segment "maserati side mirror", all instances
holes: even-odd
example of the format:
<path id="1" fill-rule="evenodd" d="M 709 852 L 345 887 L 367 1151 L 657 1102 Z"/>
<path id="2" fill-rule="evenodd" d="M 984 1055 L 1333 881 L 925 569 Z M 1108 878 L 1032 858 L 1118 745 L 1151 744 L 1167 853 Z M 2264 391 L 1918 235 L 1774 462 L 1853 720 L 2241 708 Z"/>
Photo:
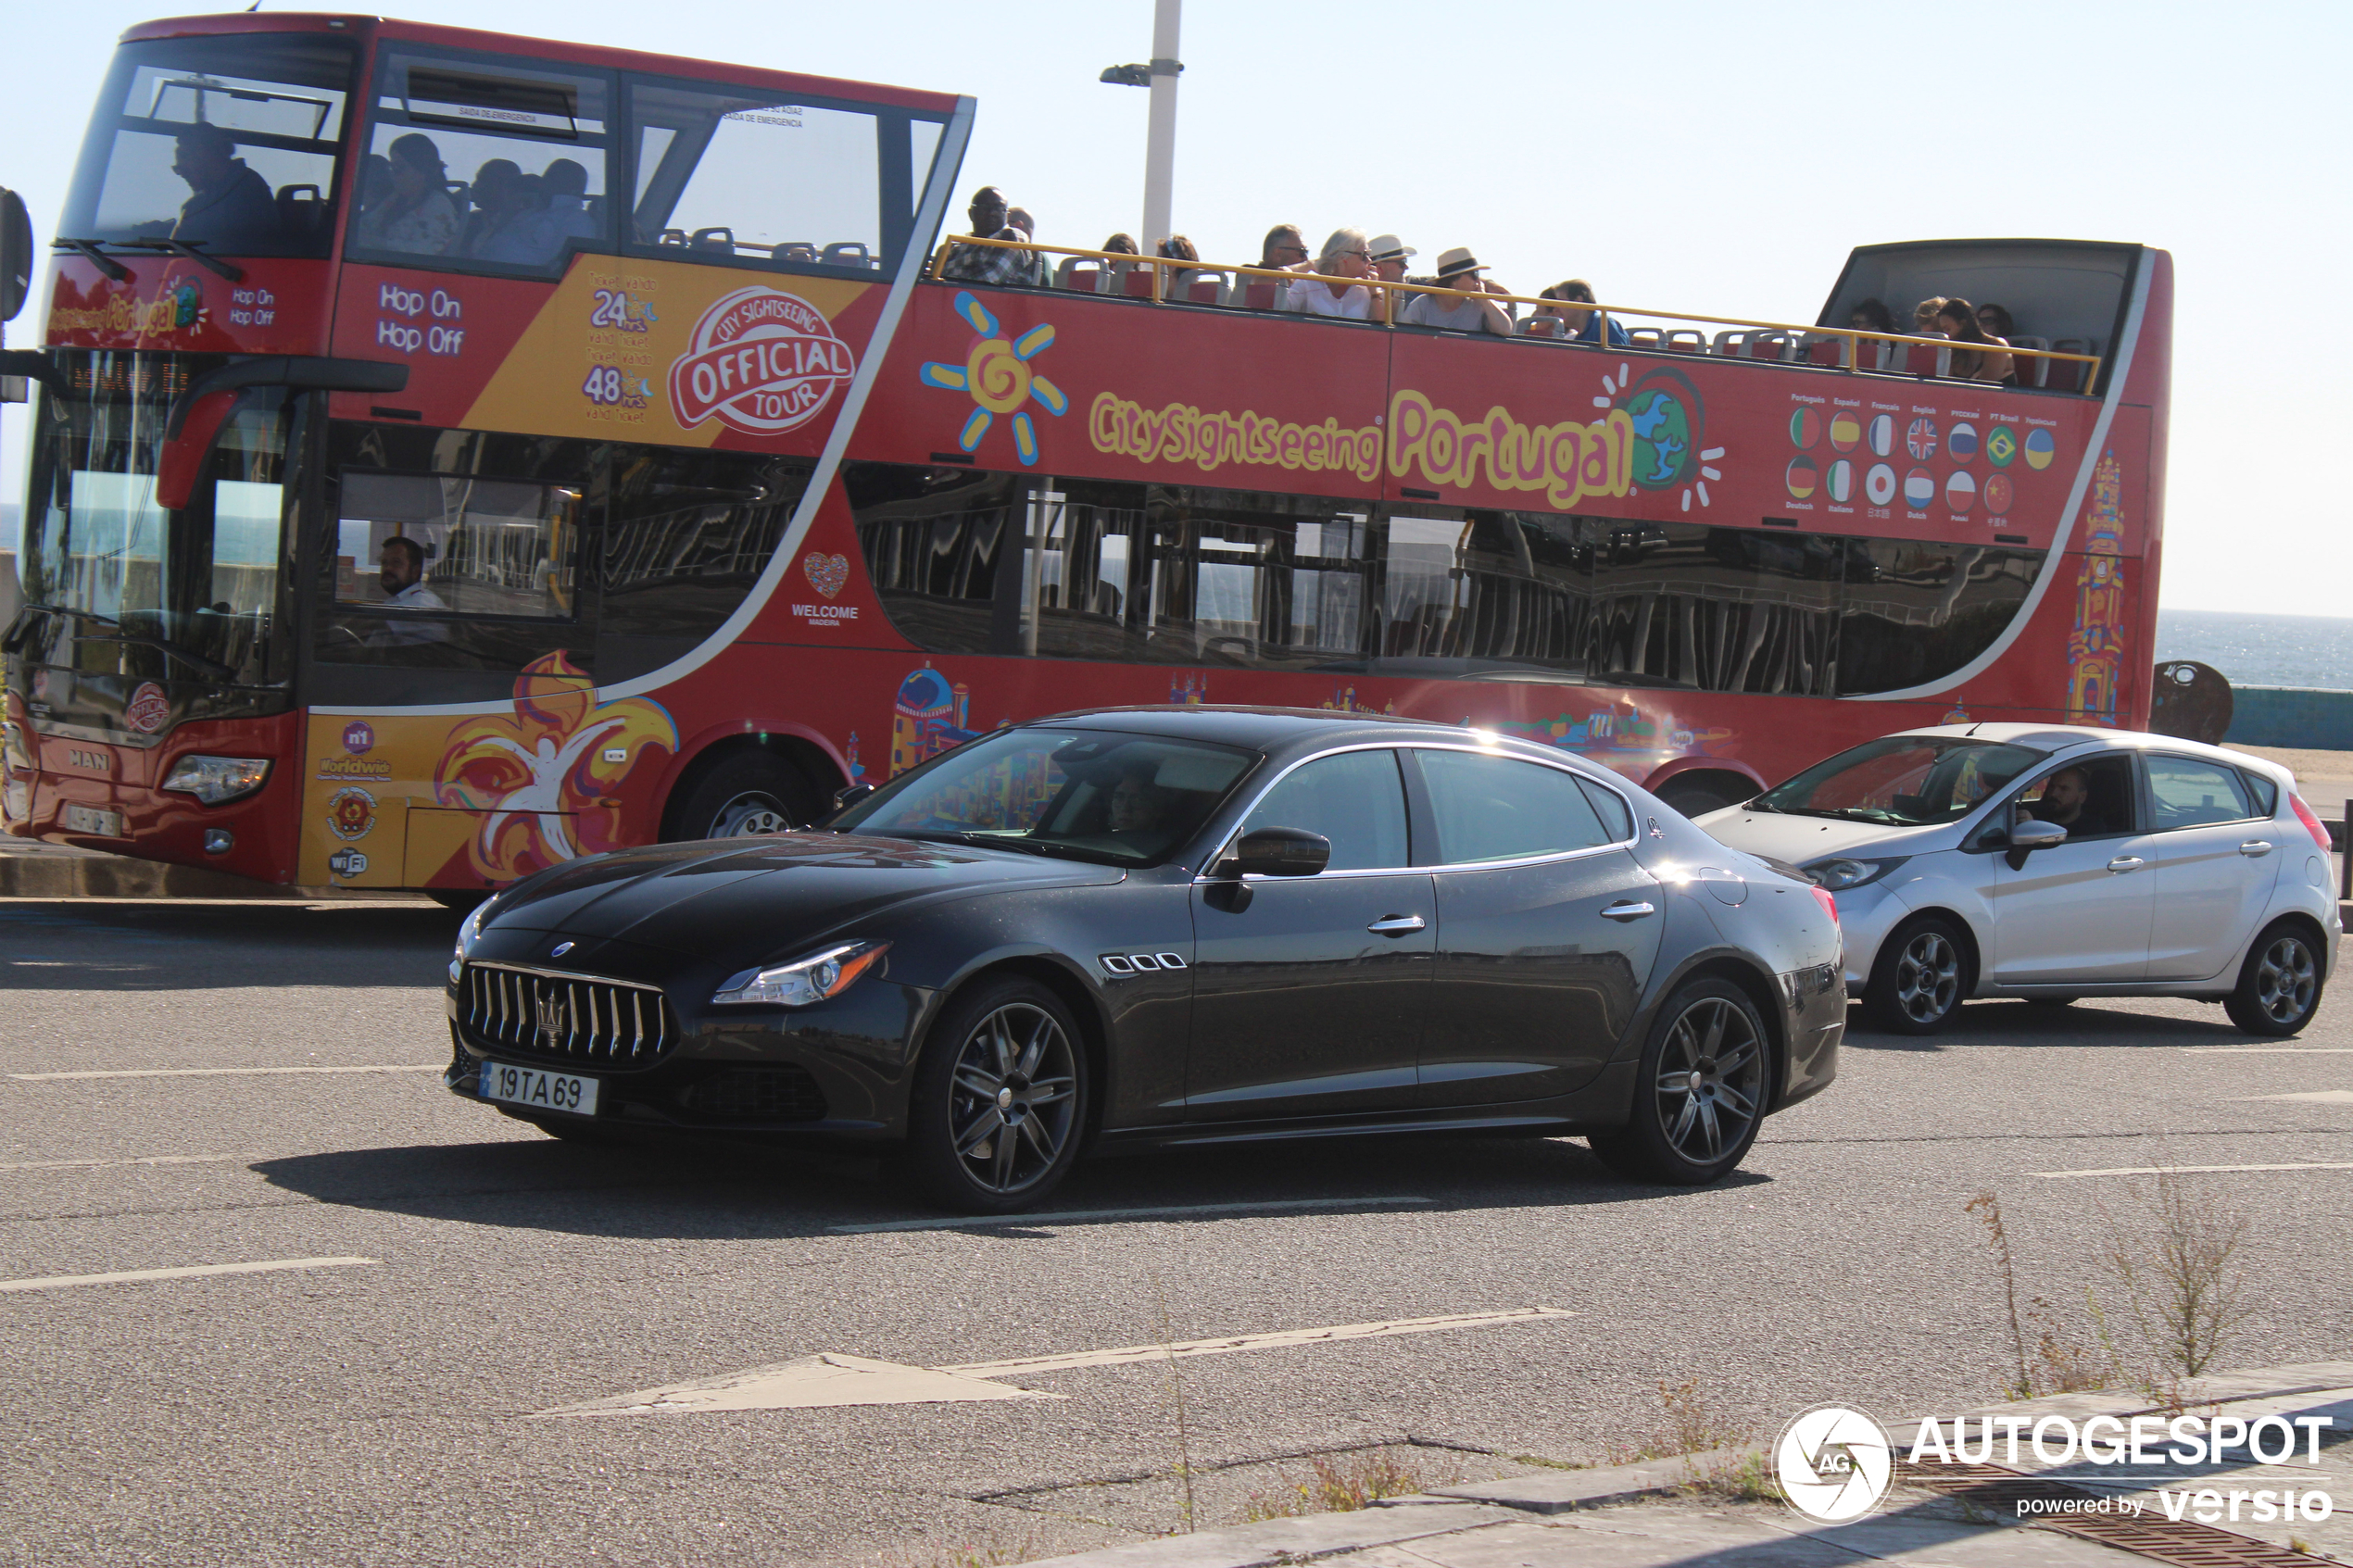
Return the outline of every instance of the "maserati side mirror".
<path id="1" fill-rule="evenodd" d="M 1325 836 L 1302 830 L 1277 826 L 1257 829 L 1241 837 L 1217 868 L 1217 875 L 1229 878 L 1247 876 L 1290 877 L 1311 876 L 1321 872 L 1330 861 L 1330 843 Z"/>
<path id="2" fill-rule="evenodd" d="M 871 783 L 858 783 L 847 786 L 834 793 L 832 797 L 832 805 L 836 810 L 841 809 L 875 793 L 877 786 Z"/>

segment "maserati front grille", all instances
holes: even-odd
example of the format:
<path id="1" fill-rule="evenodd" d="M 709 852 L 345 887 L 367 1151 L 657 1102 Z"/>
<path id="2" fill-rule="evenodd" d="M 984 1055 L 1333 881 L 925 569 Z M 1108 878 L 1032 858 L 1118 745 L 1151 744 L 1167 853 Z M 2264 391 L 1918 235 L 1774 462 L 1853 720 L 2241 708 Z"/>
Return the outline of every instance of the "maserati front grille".
<path id="1" fill-rule="evenodd" d="M 669 1053 L 682 1033 L 662 992 L 655 987 L 488 962 L 467 964 L 462 985 L 462 1031 L 477 1049 L 587 1063 L 648 1065 Z"/>

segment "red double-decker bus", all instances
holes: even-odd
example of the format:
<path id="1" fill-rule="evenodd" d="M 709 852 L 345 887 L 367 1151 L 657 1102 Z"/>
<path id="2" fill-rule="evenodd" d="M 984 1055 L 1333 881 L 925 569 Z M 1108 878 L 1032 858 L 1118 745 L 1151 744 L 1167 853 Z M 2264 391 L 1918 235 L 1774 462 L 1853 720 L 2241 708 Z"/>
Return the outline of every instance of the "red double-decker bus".
<path id="1" fill-rule="evenodd" d="M 1336 707 L 1434 718 L 1528 735 L 1584 753 L 1695 809 L 1732 799 L 1861 737 L 1958 716 L 2139 725 L 2147 717 L 2167 414 L 2171 260 L 2144 246 L 2011 239 L 1858 248 L 1814 324 L 1779 325 L 1609 304 L 1590 328 L 1509 298 L 1510 335 L 1392 326 L 1404 287 L 1359 321 L 1272 311 L 1276 276 L 1031 246 L 1027 287 L 956 281 L 1003 245 L 937 241 L 975 107 L 970 99 L 362 18 L 242 14 L 142 25 L 125 36 L 82 152 L 52 264 L 21 567 L 27 607 L 9 629 L 4 809 L 9 832 L 309 885 L 473 890 L 610 847 L 774 829 L 996 724 L 1088 704 L 1214 701 Z M 1949 295 L 2001 301 L 2018 320 L 2015 385 L 1951 379 L 1953 345 L 1849 328 L 1857 303 Z"/>

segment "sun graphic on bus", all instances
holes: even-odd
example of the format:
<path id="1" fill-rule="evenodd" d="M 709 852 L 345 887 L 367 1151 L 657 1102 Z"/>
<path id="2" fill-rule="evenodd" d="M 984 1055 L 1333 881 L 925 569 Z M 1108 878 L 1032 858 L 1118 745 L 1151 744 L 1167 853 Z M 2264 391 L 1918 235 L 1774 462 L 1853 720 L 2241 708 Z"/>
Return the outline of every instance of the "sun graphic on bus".
<path id="1" fill-rule="evenodd" d="M 959 292 L 953 307 L 977 333 L 963 366 L 927 361 L 920 368 L 920 379 L 926 386 L 968 392 L 977 406 L 965 420 L 957 439 L 962 450 L 975 452 L 999 415 L 1010 415 L 1016 453 L 1023 466 L 1033 466 L 1040 454 L 1036 427 L 1023 405 L 1030 400 L 1057 417 L 1067 411 L 1069 399 L 1054 383 L 1034 370 L 1028 362 L 1054 343 L 1054 329 L 1042 322 L 1008 342 L 995 316 L 969 292 Z"/>

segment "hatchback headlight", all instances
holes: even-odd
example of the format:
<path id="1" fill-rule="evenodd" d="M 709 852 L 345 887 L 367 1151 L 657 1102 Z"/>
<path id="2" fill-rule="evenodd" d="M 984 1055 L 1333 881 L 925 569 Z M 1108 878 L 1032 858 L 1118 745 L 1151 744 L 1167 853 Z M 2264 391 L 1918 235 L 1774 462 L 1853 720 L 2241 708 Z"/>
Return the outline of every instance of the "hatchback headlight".
<path id="1" fill-rule="evenodd" d="M 741 972 L 726 980 L 711 998 L 713 1004 L 760 1003 L 793 1007 L 806 1006 L 842 994 L 881 960 L 890 945 L 884 941 L 859 941 L 840 945 L 786 965 Z"/>
<path id="2" fill-rule="evenodd" d="M 1908 857 L 1872 859 L 1840 858 L 1820 861 L 1805 868 L 1806 873 L 1818 886 L 1831 893 L 1845 891 L 1879 880 L 1905 863 Z"/>
<path id="3" fill-rule="evenodd" d="M 180 758 L 160 787 L 165 791 L 189 793 L 208 806 L 232 800 L 258 790 L 267 778 L 271 764 L 270 759 L 192 755 Z"/>

